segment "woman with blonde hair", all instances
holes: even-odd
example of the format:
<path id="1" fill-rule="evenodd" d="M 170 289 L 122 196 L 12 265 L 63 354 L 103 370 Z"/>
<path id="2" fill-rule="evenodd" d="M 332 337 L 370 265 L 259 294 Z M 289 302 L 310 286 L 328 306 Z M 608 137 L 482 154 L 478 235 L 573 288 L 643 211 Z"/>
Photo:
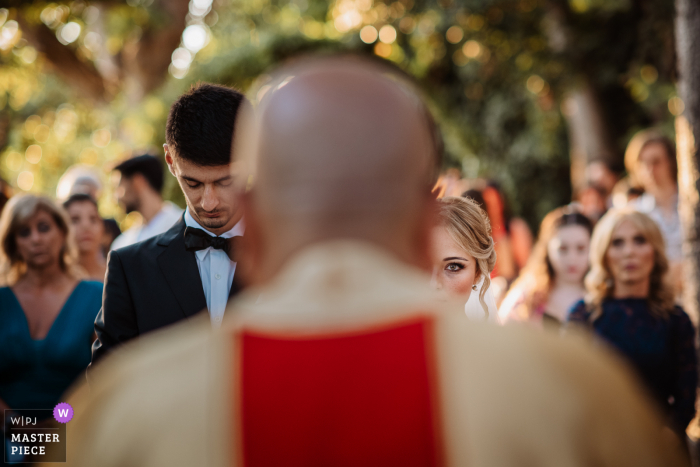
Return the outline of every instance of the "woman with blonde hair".
<path id="1" fill-rule="evenodd" d="M 546 215 L 541 224 L 537 242 L 530 258 L 519 278 L 515 281 L 500 306 L 499 315 L 503 322 L 513 321 L 530 323 L 536 326 L 552 325 L 558 328 L 565 322 L 572 306 L 584 296 L 583 280 L 588 268 L 588 254 L 592 225 L 591 220 L 569 205 L 555 210 Z"/>
<path id="2" fill-rule="evenodd" d="M 464 301 L 466 315 L 474 319 L 486 318 L 492 321 L 497 321 L 495 302 L 489 292 L 490 274 L 496 264 L 496 254 L 489 221 L 487 215 L 473 200 L 455 197 L 447 197 L 439 200 L 439 222 L 433 233 L 433 274 L 432 281 L 433 287 L 444 293 L 449 297 Z"/>
<path id="3" fill-rule="evenodd" d="M 23 409 L 51 409 L 59 402 L 59 398 L 69 386 L 84 370 L 90 362 L 94 320 L 101 305 L 102 283 L 82 281 L 70 232 L 70 223 L 64 210 L 46 197 L 27 194 L 11 198 L 0 217 L 0 279 L 5 287 L 0 287 L 0 409 L 15 410 L 21 414 Z"/>
<path id="4" fill-rule="evenodd" d="M 674 303 L 674 293 L 668 277 L 669 265 L 665 252 L 663 237 L 655 222 L 648 216 L 637 211 L 612 209 L 600 220 L 593 233 L 590 252 L 591 268 L 585 279 L 586 297 L 576 305 L 570 316 L 570 322 L 581 324 L 587 327 L 622 354 L 636 370 L 652 395 L 667 414 L 669 426 L 682 435 L 695 414 L 695 404 L 698 375 L 694 328 L 687 314 Z"/>

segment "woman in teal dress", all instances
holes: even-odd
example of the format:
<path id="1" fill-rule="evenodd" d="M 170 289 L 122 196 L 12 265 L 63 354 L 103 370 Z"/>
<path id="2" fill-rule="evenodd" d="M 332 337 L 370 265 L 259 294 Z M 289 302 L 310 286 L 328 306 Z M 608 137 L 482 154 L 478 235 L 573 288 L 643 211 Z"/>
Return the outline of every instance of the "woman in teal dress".
<path id="1" fill-rule="evenodd" d="M 93 323 L 101 305 L 102 283 L 80 280 L 81 274 L 76 262 L 76 257 L 65 212 L 48 198 L 32 195 L 23 195 L 10 199 L 0 218 L 0 298 L 0 408 L 21 414 L 25 409 L 53 409 L 72 382 L 81 376 L 90 361 L 93 336 Z"/>

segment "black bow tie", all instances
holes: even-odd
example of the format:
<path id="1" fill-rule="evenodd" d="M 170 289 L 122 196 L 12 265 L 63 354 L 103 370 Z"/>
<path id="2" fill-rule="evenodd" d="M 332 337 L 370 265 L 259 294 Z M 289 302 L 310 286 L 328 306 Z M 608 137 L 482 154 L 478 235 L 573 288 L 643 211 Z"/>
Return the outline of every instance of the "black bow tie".
<path id="1" fill-rule="evenodd" d="M 217 249 L 222 250 L 231 258 L 232 254 L 232 244 L 231 239 L 220 237 L 215 237 L 208 234 L 204 230 L 187 226 L 184 233 L 185 245 L 187 251 L 196 251 L 203 250 L 210 247 Z"/>

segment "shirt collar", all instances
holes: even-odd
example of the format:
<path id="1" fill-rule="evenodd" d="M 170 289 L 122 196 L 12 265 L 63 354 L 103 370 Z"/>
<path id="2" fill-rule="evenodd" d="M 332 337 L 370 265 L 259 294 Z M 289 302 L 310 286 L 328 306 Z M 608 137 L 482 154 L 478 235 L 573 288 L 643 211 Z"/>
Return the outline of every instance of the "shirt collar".
<path id="1" fill-rule="evenodd" d="M 242 219 L 237 223 L 228 231 L 221 234 L 220 237 L 227 238 L 231 238 L 237 236 L 243 236 L 245 228 L 243 219 Z M 217 236 L 201 226 L 193 217 L 190 212 L 188 207 L 185 212 L 184 219 L 186 226 L 203 230 L 204 232 L 213 237 Z M 212 247 L 210 247 L 203 250 L 196 251 L 197 259 L 204 260 L 212 248 Z"/>

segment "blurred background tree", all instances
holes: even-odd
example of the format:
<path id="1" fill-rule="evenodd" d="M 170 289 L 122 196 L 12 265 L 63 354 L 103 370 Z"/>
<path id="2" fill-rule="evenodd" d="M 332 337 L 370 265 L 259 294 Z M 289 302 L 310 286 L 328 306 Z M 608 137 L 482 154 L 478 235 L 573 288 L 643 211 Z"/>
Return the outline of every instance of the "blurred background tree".
<path id="1" fill-rule="evenodd" d="M 20 189 L 54 193 L 58 178 L 70 164 L 81 163 L 97 167 L 106 176 L 113 161 L 150 149 L 160 155 L 164 136 L 164 123 L 170 103 L 197 80 L 215 82 L 247 89 L 256 80 L 264 87 L 265 71 L 280 61 L 303 52 L 350 51 L 389 60 L 413 76 L 424 89 L 442 129 L 448 157 L 446 163 L 468 177 L 486 177 L 501 184 L 513 213 L 524 217 L 534 228 L 547 211 L 570 201 L 573 191 L 585 183 L 585 163 L 598 158 L 622 171 L 622 154 L 631 134 L 651 124 L 673 131 L 673 115 L 682 112 L 682 103 L 676 96 L 672 1 L 656 0 L 338 0 L 156 0 L 44 2 L 21 0 L 5 0 L 9 7 L 0 11 L 0 167 L 5 178 Z M 103 215 L 119 215 L 107 189 L 102 205 Z M 170 177 L 166 197 L 181 201 Z"/>

